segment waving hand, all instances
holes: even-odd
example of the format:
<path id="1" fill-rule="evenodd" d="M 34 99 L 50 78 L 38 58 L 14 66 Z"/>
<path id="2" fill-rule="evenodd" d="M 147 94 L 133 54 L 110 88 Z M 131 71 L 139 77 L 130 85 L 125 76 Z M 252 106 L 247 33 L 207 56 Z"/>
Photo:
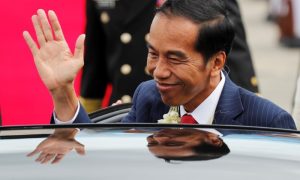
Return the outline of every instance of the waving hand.
<path id="1" fill-rule="evenodd" d="M 73 84 L 76 74 L 83 65 L 84 42 L 85 36 L 81 34 L 77 39 L 75 47 L 74 54 L 70 51 L 68 44 L 65 39 L 59 22 L 55 12 L 50 10 L 48 13 L 48 19 L 45 10 L 39 9 L 36 15 L 32 15 L 32 21 L 38 42 L 34 41 L 30 34 L 26 31 L 24 31 L 23 36 L 32 53 L 36 67 L 43 82 L 51 93 L 54 105 L 56 116 L 62 121 L 69 121 L 74 115 L 78 105 L 78 101 Z"/>
<path id="2" fill-rule="evenodd" d="M 79 70 L 83 65 L 83 61 L 84 41 L 85 36 L 81 35 L 77 38 L 74 54 L 71 52 L 65 39 L 59 22 L 55 12 L 50 10 L 48 13 L 49 20 L 48 22 L 47 16 L 44 10 L 39 9 L 37 12 L 37 15 L 33 15 L 32 18 L 33 25 L 36 33 L 37 38 L 37 42 L 34 41 L 31 36 L 26 30 L 23 34 L 25 40 L 31 51 L 37 68 L 41 78 L 44 83 L 49 90 L 52 91 L 64 86 L 68 85 L 72 85 L 74 79 L 76 75 Z"/>

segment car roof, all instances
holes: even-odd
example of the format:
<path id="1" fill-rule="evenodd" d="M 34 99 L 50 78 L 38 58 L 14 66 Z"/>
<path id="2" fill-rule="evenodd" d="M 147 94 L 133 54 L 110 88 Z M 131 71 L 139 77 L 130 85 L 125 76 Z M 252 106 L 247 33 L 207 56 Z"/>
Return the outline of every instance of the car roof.
<path id="1" fill-rule="evenodd" d="M 263 128 L 229 126 L 177 125 L 136 124 L 84 124 L 80 125 L 64 125 L 5 127 L 0 128 L 1 137 L 0 144 L 1 167 L 0 179 L 55 179 L 118 179 L 122 178 L 139 179 L 177 179 L 203 177 L 213 179 L 241 179 L 266 178 L 279 179 L 286 178 L 295 179 L 299 177 L 300 151 L 300 135 L 298 131 Z M 207 130 L 212 129 L 222 133 L 221 137 L 230 149 L 230 153 L 219 158 L 210 160 L 190 161 L 173 160 L 169 161 L 157 157 L 150 152 L 147 143 L 147 137 L 163 129 L 203 129 Z M 30 152 L 50 134 L 55 130 L 61 128 L 79 128 L 80 132 L 76 138 L 77 141 L 83 144 L 86 150 L 86 155 L 80 157 L 74 150 L 66 156 L 59 164 L 53 165 L 52 164 L 44 165 L 34 162 L 35 158 L 25 157 Z M 134 127 L 136 131 L 130 131 Z"/>

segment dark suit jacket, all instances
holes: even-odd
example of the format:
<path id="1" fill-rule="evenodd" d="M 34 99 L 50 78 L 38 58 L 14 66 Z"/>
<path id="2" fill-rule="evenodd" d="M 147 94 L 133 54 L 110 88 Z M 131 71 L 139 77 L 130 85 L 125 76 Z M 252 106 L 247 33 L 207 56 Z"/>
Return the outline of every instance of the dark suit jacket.
<path id="1" fill-rule="evenodd" d="M 226 80 L 216 109 L 213 124 L 241 125 L 250 126 L 272 127 L 279 128 L 296 129 L 295 123 L 290 114 L 271 102 L 258 96 L 257 95 L 234 84 L 226 74 Z M 156 123 L 158 119 L 162 119 L 163 115 L 169 111 L 169 106 L 165 105 L 162 101 L 154 80 L 150 80 L 140 84 L 136 90 L 134 96 L 132 109 L 126 117 L 122 119 L 122 123 Z M 82 107 L 74 123 L 85 123 L 90 122 L 83 108 Z"/>
<path id="2" fill-rule="evenodd" d="M 244 125 L 251 126 L 273 127 L 280 128 L 296 129 L 294 121 L 290 115 L 290 114 L 285 111 L 271 102 L 256 95 L 236 85 L 226 76 L 226 81 L 217 106 L 214 119 L 213 124 Z M 131 112 L 121 121 L 127 123 L 134 123 L 132 122 L 141 123 L 156 123 L 158 119 L 162 119 L 163 114 L 168 113 L 169 107 L 163 104 L 159 93 L 153 80 L 151 80 L 143 83 L 136 89 L 133 101 L 133 106 Z"/>

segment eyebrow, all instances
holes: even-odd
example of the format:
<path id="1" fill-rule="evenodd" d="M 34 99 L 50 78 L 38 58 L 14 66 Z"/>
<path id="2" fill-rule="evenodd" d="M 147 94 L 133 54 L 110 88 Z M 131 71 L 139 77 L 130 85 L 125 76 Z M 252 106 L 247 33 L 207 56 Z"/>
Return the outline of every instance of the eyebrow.
<path id="1" fill-rule="evenodd" d="M 183 52 L 176 50 L 170 50 L 168 51 L 167 51 L 166 55 L 169 56 L 177 56 L 177 57 L 182 59 L 186 59 L 187 57 Z M 151 49 L 155 51 L 157 51 L 148 41 L 147 43 L 147 48 Z"/>
<path id="2" fill-rule="evenodd" d="M 155 49 L 148 41 L 146 45 L 147 47 L 148 48 L 149 48 L 155 51 L 157 50 Z"/>

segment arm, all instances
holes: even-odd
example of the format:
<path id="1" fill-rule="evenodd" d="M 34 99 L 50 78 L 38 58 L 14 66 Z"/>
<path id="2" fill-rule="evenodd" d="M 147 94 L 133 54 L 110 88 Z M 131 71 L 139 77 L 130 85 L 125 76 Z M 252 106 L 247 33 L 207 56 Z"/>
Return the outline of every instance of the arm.
<path id="1" fill-rule="evenodd" d="M 37 11 L 37 15 L 32 15 L 32 20 L 37 38 L 37 42 L 35 42 L 26 30 L 23 34 L 24 38 L 32 53 L 36 67 L 43 82 L 51 94 L 54 105 L 54 107 L 57 117 L 62 121 L 66 121 L 72 118 L 76 112 L 78 100 L 73 86 L 74 80 L 77 73 L 83 65 L 83 53 L 85 36 L 81 35 L 77 38 L 74 55 L 70 50 L 63 34 L 60 24 L 54 11 L 48 11 L 49 22 L 46 13 L 41 9 Z"/>
<path id="2" fill-rule="evenodd" d="M 136 113 L 137 109 L 137 99 L 139 95 L 139 92 L 143 83 L 141 83 L 137 88 L 134 93 L 133 97 L 132 106 L 130 111 L 127 116 L 126 116 L 120 121 L 123 123 L 135 123 L 137 121 L 136 118 L 137 114 L 136 116 L 137 111 Z"/>
<path id="3" fill-rule="evenodd" d="M 296 127 L 295 122 L 291 116 L 290 114 L 285 111 L 281 111 L 273 120 L 271 124 L 271 127 L 280 128 L 291 129 L 295 129 L 296 131 Z"/>

